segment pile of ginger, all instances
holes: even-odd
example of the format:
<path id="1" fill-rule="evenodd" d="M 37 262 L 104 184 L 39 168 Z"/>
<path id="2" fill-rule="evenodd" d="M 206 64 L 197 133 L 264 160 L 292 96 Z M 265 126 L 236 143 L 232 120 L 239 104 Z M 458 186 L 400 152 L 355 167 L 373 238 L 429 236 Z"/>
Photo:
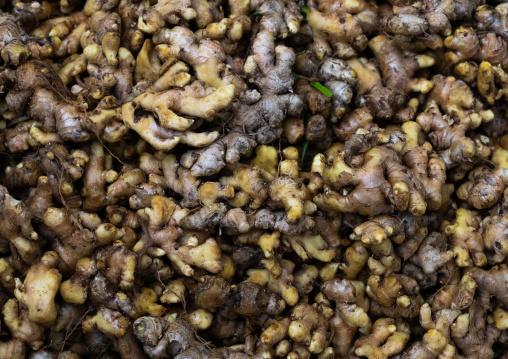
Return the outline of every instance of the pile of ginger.
<path id="1" fill-rule="evenodd" d="M 389 359 L 508 359 L 508 11 L 508 3 L 497 0 L 208 0 L 0 0 L 0 359 L 161 358 L 196 359 Z"/>

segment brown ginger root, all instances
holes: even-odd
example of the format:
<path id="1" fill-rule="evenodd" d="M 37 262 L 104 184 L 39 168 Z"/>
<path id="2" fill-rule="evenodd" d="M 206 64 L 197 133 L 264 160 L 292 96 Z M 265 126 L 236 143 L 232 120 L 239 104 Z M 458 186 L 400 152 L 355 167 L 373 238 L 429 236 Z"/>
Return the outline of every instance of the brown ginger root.
<path id="1" fill-rule="evenodd" d="M 253 91 L 244 97 L 245 102 L 233 103 L 234 118 L 229 125 L 231 131 L 225 136 L 218 139 L 211 145 L 201 150 L 187 152 L 182 157 L 180 162 L 184 167 L 189 168 L 194 176 L 209 176 L 217 173 L 228 164 L 236 164 L 244 154 L 253 149 L 256 145 L 269 143 L 277 139 L 282 133 L 281 125 L 285 116 L 299 116 L 303 106 L 301 100 L 297 95 L 290 93 L 278 95 L 273 94 L 261 96 L 259 92 Z"/>
<path id="2" fill-rule="evenodd" d="M 469 173 L 468 180 L 458 188 L 457 195 L 460 199 L 465 200 L 476 209 L 481 209 L 488 208 L 497 203 L 502 196 L 505 189 L 508 183 L 506 176 L 508 165 L 507 159 L 508 151 L 502 148 L 497 148 L 494 152 L 492 158 L 493 169 L 485 166 L 476 168 Z"/>
<path id="3" fill-rule="evenodd" d="M 440 233 L 434 232 L 424 239 L 417 251 L 409 260 L 413 263 L 421 267 L 425 273 L 429 274 L 437 271 L 437 270 L 455 257 L 453 251 L 447 249 L 446 237 Z"/>
<path id="4" fill-rule="evenodd" d="M 425 204 L 422 184 L 405 167 L 400 164 L 398 157 L 392 150 L 384 146 L 371 148 L 362 155 L 365 159 L 360 167 L 352 166 L 347 162 L 346 154 L 336 154 L 328 160 L 331 165 L 326 165 L 322 173 L 322 177 L 326 187 L 323 194 L 318 194 L 314 199 L 315 203 L 323 210 L 334 210 L 339 212 L 354 213 L 365 215 L 375 215 L 392 212 L 394 207 L 403 210 L 408 210 L 417 215 L 423 214 L 425 210 Z M 363 174 L 363 168 L 368 168 L 369 172 Z M 347 186 L 355 188 L 344 190 Z M 357 141 L 352 138 L 348 141 Z"/>
<path id="5" fill-rule="evenodd" d="M 363 33 L 361 25 L 357 18 L 346 12 L 341 14 L 322 12 L 310 9 L 306 15 L 308 23 L 312 31 L 314 43 L 310 47 L 311 51 L 320 59 L 331 55 L 336 52 L 340 58 L 350 58 L 355 56 L 357 51 L 361 51 L 365 49 L 368 41 L 367 37 Z"/>
<path id="6" fill-rule="evenodd" d="M 146 9 L 140 16 L 138 22 L 138 29 L 144 32 L 151 34 L 157 33 L 165 26 L 166 22 L 170 24 L 178 24 L 183 21 L 189 21 L 195 19 L 197 15 L 196 10 L 192 8 L 192 1 L 190 0 L 181 1 L 167 0 L 160 0 Z"/>
<path id="7" fill-rule="evenodd" d="M 326 282 L 321 286 L 322 293 L 331 301 L 336 302 L 335 314 L 330 321 L 330 325 L 333 329 L 334 333 L 331 339 L 331 343 L 334 348 L 336 353 L 345 355 L 351 351 L 353 344 L 353 339 L 358 329 L 362 332 L 367 332 L 372 324 L 367 314 L 369 302 L 365 300 L 365 286 L 360 281 L 355 281 L 334 279 Z"/>
<path id="8" fill-rule="evenodd" d="M 504 70 L 508 70 L 508 62 L 506 54 L 506 40 L 492 32 L 479 35 L 473 28 L 461 26 L 455 30 L 453 34 L 444 39 L 444 44 L 446 48 L 451 49 L 445 55 L 446 61 L 451 64 L 455 64 L 470 59 L 480 62 L 485 61 L 495 65 L 500 65 Z"/>
<path id="9" fill-rule="evenodd" d="M 506 238 L 508 228 L 507 215 L 498 214 L 498 215 L 489 216 L 483 219 L 480 231 L 482 235 L 485 246 L 485 248 L 494 252 L 493 260 L 495 264 L 503 262 L 508 254 L 508 245 Z"/>
<path id="10" fill-rule="evenodd" d="M 482 144 L 464 135 L 467 130 L 476 128 L 483 122 L 489 122 L 494 115 L 490 110 L 482 111 L 468 86 L 463 82 L 452 77 L 438 76 L 433 77 L 434 87 L 428 96 L 424 111 L 417 116 L 416 121 L 428 135 L 431 143 L 445 163 L 447 169 L 470 163 L 478 156 L 483 156 L 481 149 Z M 447 121 L 450 116 L 453 122 Z"/>
<path id="11" fill-rule="evenodd" d="M 214 356 L 210 350 L 204 345 L 196 340 L 191 327 L 186 321 L 181 319 L 171 322 L 159 317 L 151 317 L 148 316 L 137 319 L 134 323 L 134 333 L 136 337 L 143 345 L 144 350 L 151 359 L 161 359 L 168 356 L 175 357 L 179 356 L 184 357 L 187 355 L 195 355 L 206 358 L 219 358 L 219 356 Z"/>

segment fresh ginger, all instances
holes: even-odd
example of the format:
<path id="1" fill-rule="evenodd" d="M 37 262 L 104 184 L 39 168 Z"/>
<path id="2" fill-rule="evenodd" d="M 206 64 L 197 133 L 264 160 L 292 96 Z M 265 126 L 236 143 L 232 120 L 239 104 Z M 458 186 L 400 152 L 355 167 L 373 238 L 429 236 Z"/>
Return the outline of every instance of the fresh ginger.
<path id="1" fill-rule="evenodd" d="M 16 287 L 13 293 L 19 301 L 28 308 L 28 320 L 42 325 L 46 327 L 50 326 L 56 319 L 57 313 L 55 299 L 62 277 L 56 268 L 58 261 L 58 257 L 57 253 L 51 251 L 45 253 L 39 262 L 30 268 L 23 282 L 16 278 Z"/>

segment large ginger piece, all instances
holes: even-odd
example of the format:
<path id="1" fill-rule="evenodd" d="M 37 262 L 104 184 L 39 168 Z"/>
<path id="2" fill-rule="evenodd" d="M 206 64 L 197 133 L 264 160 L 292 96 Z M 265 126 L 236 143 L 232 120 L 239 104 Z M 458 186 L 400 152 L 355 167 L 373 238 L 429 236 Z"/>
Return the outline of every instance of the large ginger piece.
<path id="1" fill-rule="evenodd" d="M 390 118 L 394 115 L 396 111 L 402 107 L 405 101 L 403 92 L 396 88 L 385 87 L 380 73 L 375 63 L 364 58 L 353 58 L 348 61 L 348 65 L 355 71 L 358 77 L 358 81 L 356 87 L 356 103 L 358 107 L 366 107 L 375 118 Z M 353 135 L 354 133 L 349 134 Z"/>
<path id="2" fill-rule="evenodd" d="M 484 253 L 484 248 L 483 239 L 479 231 L 480 221 L 477 213 L 465 209 L 459 208 L 456 213 L 456 218 L 454 222 L 444 221 L 442 225 L 442 232 L 451 238 L 456 264 L 461 267 L 466 267 L 474 265 L 481 268 L 487 264 L 487 258 Z"/>
<path id="3" fill-rule="evenodd" d="M 9 329 L 13 338 L 19 339 L 26 343 L 34 350 L 40 349 L 43 344 L 44 336 L 44 329 L 41 325 L 31 322 L 28 318 L 27 309 L 20 306 L 17 300 L 12 298 L 7 301 L 3 307 L 2 312 L 5 324 Z"/>
<path id="4" fill-rule="evenodd" d="M 301 342 L 306 345 L 310 353 L 318 354 L 324 351 L 327 344 L 327 336 L 328 322 L 326 317 L 310 304 L 302 303 L 293 308 L 291 316 L 292 321 L 291 322 L 288 329 L 289 336 L 296 342 Z"/>
<path id="5" fill-rule="evenodd" d="M 384 14 L 385 18 L 383 20 L 386 30 L 396 35 L 420 37 L 431 39 L 438 34 L 445 36 L 450 35 L 452 30 L 450 20 L 454 20 L 457 16 L 455 12 L 455 6 L 454 1 L 429 1 L 422 3 L 421 7 L 417 8 L 411 6 L 411 2 L 403 2 L 395 0 L 396 1 L 389 1 L 394 7 L 390 10 L 394 13 Z"/>
<path id="6" fill-rule="evenodd" d="M 394 318 L 412 318 L 418 316 L 423 299 L 419 294 L 420 289 L 416 281 L 412 278 L 405 275 L 396 274 L 393 274 L 383 277 L 372 275 L 367 279 L 367 295 L 372 299 L 370 308 L 370 312 L 375 315 L 382 315 Z"/>
<path id="7" fill-rule="evenodd" d="M 481 123 L 491 121 L 494 114 L 489 110 L 483 112 L 468 85 L 463 82 L 452 77 L 438 75 L 433 78 L 434 87 L 428 96 L 424 111 L 417 116 L 416 121 L 428 136 L 433 146 L 445 163 L 447 169 L 470 164 L 474 159 L 483 155 L 483 146 L 478 140 L 474 141 L 466 135 L 467 131 L 478 127 Z"/>
<path id="8" fill-rule="evenodd" d="M 365 49 L 368 40 L 363 32 L 362 27 L 357 18 L 347 12 L 338 13 L 329 8 L 324 8 L 325 12 L 311 9 L 307 13 L 306 18 L 311 29 L 314 42 L 310 47 L 312 52 L 320 59 L 331 55 L 336 52 L 340 58 L 352 58 L 356 53 L 356 51 L 361 51 Z"/>
<path id="9" fill-rule="evenodd" d="M 324 194 L 318 194 L 314 199 L 315 203 L 323 210 L 334 210 L 339 212 L 354 213 L 365 215 L 375 215 L 387 213 L 391 213 L 395 207 L 400 210 L 407 210 L 416 215 L 420 215 L 424 213 L 426 207 L 424 199 L 424 190 L 420 181 L 406 168 L 401 164 L 396 152 L 385 146 L 376 146 L 368 145 L 367 150 L 357 156 L 353 164 L 348 153 L 333 154 L 327 159 L 328 163 L 322 171 L 322 176 L 325 187 Z M 351 137 L 346 143 L 346 147 L 357 150 L 356 141 L 360 142 L 363 148 L 365 143 L 364 135 Z M 378 141 L 387 142 L 383 133 L 374 133 L 372 139 L 374 144 Z"/>
<path id="10" fill-rule="evenodd" d="M 154 37 L 154 43 L 160 45 L 156 47 L 159 56 L 169 59 L 176 58 L 188 64 L 194 69 L 197 80 L 201 81 L 212 87 L 218 88 L 228 85 L 234 85 L 236 94 L 246 87 L 241 78 L 233 74 L 226 64 L 226 56 L 221 46 L 209 39 L 205 39 L 199 40 L 195 34 L 189 29 L 184 27 L 176 26 L 170 30 L 164 29 Z"/>
<path id="11" fill-rule="evenodd" d="M 491 162 L 494 168 L 483 166 L 476 168 L 469 173 L 468 180 L 458 188 L 457 195 L 460 199 L 465 200 L 472 206 L 478 209 L 483 209 L 491 207 L 500 200 L 508 184 L 508 152 L 505 148 L 498 147 L 494 152 L 492 156 Z"/>
<path id="12" fill-rule="evenodd" d="M 456 321 L 451 327 L 451 334 L 454 341 L 457 346 L 467 357 L 490 358 L 494 358 L 494 352 L 492 348 L 493 344 L 500 335 L 500 331 L 494 323 L 489 323 L 487 319 L 487 311 L 489 307 L 489 295 L 480 294 L 469 308 L 469 312 L 459 315 Z"/>
<path id="13" fill-rule="evenodd" d="M 451 250 L 447 250 L 447 241 L 445 236 L 437 232 L 433 232 L 422 241 L 417 251 L 409 260 L 422 268 L 424 273 L 429 274 L 437 271 L 441 267 L 443 266 L 454 258 L 454 252 Z"/>
<path id="14" fill-rule="evenodd" d="M 433 58 L 426 55 L 412 55 L 408 56 L 403 54 L 397 47 L 394 41 L 385 36 L 381 35 L 370 40 L 368 45 L 374 54 L 380 65 L 380 68 L 383 75 L 383 82 L 387 88 L 401 90 L 405 93 L 416 92 L 426 93 L 430 91 L 433 86 L 432 82 L 425 79 L 413 78 L 416 72 L 423 68 L 431 67 L 435 62 Z"/>
<path id="15" fill-rule="evenodd" d="M 203 149 L 186 152 L 181 159 L 181 164 L 191 170 L 191 174 L 197 177 L 202 176 L 209 176 L 217 173 L 228 164 L 236 164 L 242 155 L 255 148 L 257 144 L 265 144 L 276 140 L 282 133 L 281 124 L 286 116 L 297 116 L 301 113 L 303 106 L 302 102 L 296 94 L 288 93 L 278 95 L 274 94 L 262 95 L 256 91 L 248 91 L 243 100 L 233 103 L 233 109 L 234 117 L 228 125 L 230 132 L 224 137 L 217 139 L 214 143 Z"/>
<path id="16" fill-rule="evenodd" d="M 0 186 L 0 212 L 1 214 L 0 223 L 3 229 L 0 238 L 12 244 L 11 251 L 15 251 L 22 261 L 28 264 L 32 264 L 37 259 L 40 254 L 40 248 L 37 242 L 38 236 L 31 224 L 32 214 L 28 207 L 22 202 L 17 200 L 11 196 L 5 187 Z"/>
<path id="17" fill-rule="evenodd" d="M 164 27 L 166 22 L 170 24 L 178 24 L 183 21 L 188 21 L 194 19 L 197 15 L 196 10 L 192 8 L 192 4 L 191 0 L 161 0 L 148 7 L 139 18 L 138 25 L 139 30 L 152 34 L 159 32 Z"/>
<path id="18" fill-rule="evenodd" d="M 334 279 L 326 282 L 321 286 L 322 293 L 331 301 L 336 302 L 335 314 L 330 320 L 330 325 L 333 331 L 333 335 L 331 339 L 331 343 L 337 354 L 345 354 L 349 353 L 353 345 L 353 339 L 358 329 L 362 332 L 367 332 L 371 325 L 371 321 L 367 314 L 369 303 L 368 299 L 365 299 L 365 287 L 361 281 L 355 281 Z"/>
<path id="19" fill-rule="evenodd" d="M 178 211 L 175 204 L 172 200 L 159 195 L 153 195 L 150 206 L 139 211 L 138 214 L 147 232 L 146 237 L 141 239 L 134 247 L 134 251 L 140 251 L 148 243 L 149 246 L 154 245 L 162 249 L 163 253 L 170 259 L 174 266 L 178 268 L 183 275 L 190 276 L 194 275 L 194 269 L 190 266 L 194 265 L 214 273 L 220 272 L 223 268 L 221 261 L 221 251 L 216 241 L 212 237 L 201 242 L 195 235 L 184 238 L 179 242 L 182 233 L 181 229 L 175 226 L 175 220 L 184 213 Z M 209 222 L 206 221 L 210 218 L 219 217 L 222 210 L 220 206 L 212 205 L 202 209 L 191 216 L 184 217 L 181 225 L 193 228 L 204 229 Z"/>
<path id="20" fill-rule="evenodd" d="M 501 267 L 494 267 L 487 271 L 480 269 L 476 269 L 473 273 L 474 280 L 476 281 L 479 292 L 480 291 L 496 297 L 497 301 L 505 306 L 508 305 L 508 290 L 506 284 L 508 274 L 508 270 L 506 266 L 502 265 Z"/>
<path id="21" fill-rule="evenodd" d="M 62 276 L 55 267 L 58 265 L 58 256 L 56 252 L 49 251 L 45 253 L 39 262 L 31 267 L 28 272 L 23 283 L 18 279 L 16 279 L 16 287 L 14 293 L 17 299 L 28 308 L 28 320 L 42 325 L 48 327 L 54 322 L 57 316 L 55 297 L 58 291 L 61 281 Z"/>
<path id="22" fill-rule="evenodd" d="M 0 29 L 1 33 L 0 40 L 0 56 L 7 65 L 11 64 L 16 65 L 23 62 L 31 56 L 31 52 L 23 43 L 21 30 L 11 15 L 1 13 L 0 18 Z"/>
<path id="23" fill-rule="evenodd" d="M 17 115 L 21 109 L 28 105 L 27 111 L 33 118 L 38 119 L 43 123 L 42 129 L 45 131 L 56 131 L 64 141 L 82 142 L 90 139 L 90 134 L 86 127 L 85 113 L 81 111 L 75 102 L 67 100 L 70 95 L 69 91 L 65 86 L 61 79 L 51 67 L 41 62 L 26 62 L 16 70 L 16 86 L 7 94 L 6 101 L 10 110 Z M 59 89 L 64 95 L 66 100 L 60 100 Z"/>
<path id="24" fill-rule="evenodd" d="M 148 356 L 153 359 L 161 359 L 167 357 L 180 357 L 195 356 L 207 358 L 219 358 L 219 356 L 213 354 L 213 352 L 200 342 L 196 340 L 193 330 L 185 320 L 179 319 L 173 322 L 169 322 L 163 318 L 146 316 L 138 319 L 134 322 L 134 333 L 136 337 L 143 345 L 143 349 Z"/>
<path id="25" fill-rule="evenodd" d="M 138 96 L 131 102 L 124 104 L 122 108 L 122 118 L 125 123 L 158 150 L 169 150 L 173 148 L 179 143 L 184 143 L 196 147 L 202 147 L 208 145 L 216 139 L 219 135 L 217 131 L 206 133 L 196 133 L 188 130 L 194 121 L 177 115 L 172 111 L 177 111 L 185 115 L 206 119 L 213 116 L 231 103 L 234 95 L 235 85 L 228 85 L 215 89 L 200 82 L 194 82 L 181 89 L 174 89 L 155 94 L 146 92 Z M 150 115 L 136 115 L 135 111 L 138 106 L 156 112 L 158 119 Z"/>
<path id="26" fill-rule="evenodd" d="M 455 30 L 454 34 L 444 39 L 444 45 L 452 51 L 446 52 L 445 57 L 446 61 L 451 64 L 455 64 L 470 59 L 480 62 L 486 61 L 494 65 L 500 65 L 505 71 L 508 70 L 507 41 L 493 32 L 489 32 L 485 34 L 478 34 L 473 28 L 461 26 Z"/>
<path id="27" fill-rule="evenodd" d="M 355 353 L 360 356 L 364 356 L 370 359 L 386 359 L 395 354 L 402 352 L 409 339 L 410 333 L 410 329 L 408 324 L 401 321 L 396 321 L 391 318 L 382 318 L 373 323 L 372 329 L 372 333 L 366 336 L 359 338 L 355 343 L 356 348 Z"/>
<path id="28" fill-rule="evenodd" d="M 427 209 L 432 210 L 436 210 L 440 209 L 450 195 L 450 191 L 454 188 L 449 185 L 445 185 L 446 179 L 446 167 L 444 161 L 434 152 L 429 142 L 423 142 L 422 137 L 422 129 L 416 122 L 408 121 L 401 126 L 406 142 L 401 154 L 403 163 L 411 169 L 418 177 L 425 189 L 426 195 Z"/>
<path id="29" fill-rule="evenodd" d="M 244 67 L 245 72 L 249 77 L 250 82 L 255 83 L 263 94 L 278 94 L 287 93 L 291 88 L 293 84 L 293 76 L 291 72 L 291 68 L 295 61 L 294 53 L 292 49 L 281 45 L 275 46 L 275 38 L 267 31 L 261 31 L 257 33 L 252 45 L 252 50 L 253 54 L 246 59 Z"/>
<path id="30" fill-rule="evenodd" d="M 493 259 L 494 263 L 502 263 L 508 254 L 508 244 L 507 240 L 508 228 L 508 216 L 499 214 L 483 218 L 482 225 L 480 231 L 482 235 L 486 250 L 487 249 L 495 252 Z"/>

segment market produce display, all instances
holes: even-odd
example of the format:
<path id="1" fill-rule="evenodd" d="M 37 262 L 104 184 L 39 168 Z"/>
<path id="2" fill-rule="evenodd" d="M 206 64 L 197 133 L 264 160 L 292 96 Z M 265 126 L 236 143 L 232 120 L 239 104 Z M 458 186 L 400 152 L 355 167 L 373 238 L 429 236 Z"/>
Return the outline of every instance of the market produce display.
<path id="1" fill-rule="evenodd" d="M 0 0 L 0 359 L 165 359 L 313 359 L 508 359 L 508 3 L 494 0 L 140 0 Z"/>

